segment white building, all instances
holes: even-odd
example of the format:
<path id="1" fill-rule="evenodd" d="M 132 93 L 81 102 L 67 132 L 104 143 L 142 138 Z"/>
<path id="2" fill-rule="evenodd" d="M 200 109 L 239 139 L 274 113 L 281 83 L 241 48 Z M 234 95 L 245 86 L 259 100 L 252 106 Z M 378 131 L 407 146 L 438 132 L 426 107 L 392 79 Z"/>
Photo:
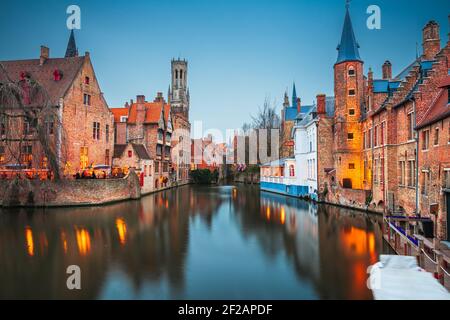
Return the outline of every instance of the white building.
<path id="1" fill-rule="evenodd" d="M 317 199 L 318 182 L 317 181 L 317 128 L 318 124 L 317 109 L 314 105 L 307 113 L 301 113 L 297 115 L 295 124 L 293 128 L 293 134 L 295 146 L 294 150 L 297 172 L 296 177 L 297 183 L 302 191 L 302 196 L 308 196 L 314 199 Z"/>

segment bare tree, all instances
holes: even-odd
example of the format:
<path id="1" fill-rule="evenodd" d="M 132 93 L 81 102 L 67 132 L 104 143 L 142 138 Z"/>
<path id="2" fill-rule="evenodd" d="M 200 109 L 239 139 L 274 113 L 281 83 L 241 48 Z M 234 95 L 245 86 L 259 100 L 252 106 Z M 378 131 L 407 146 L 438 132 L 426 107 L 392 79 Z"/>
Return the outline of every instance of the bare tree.
<path id="1" fill-rule="evenodd" d="M 251 116 L 252 121 L 252 125 L 254 129 L 276 129 L 280 128 L 280 118 L 276 111 L 276 106 L 275 102 L 271 105 L 270 99 L 266 97 L 262 108 L 260 107 L 256 116 Z"/>
<path id="2" fill-rule="evenodd" d="M 5 149 L 3 163 L 14 165 L 18 165 L 19 168 L 30 167 L 34 158 L 35 164 L 37 159 L 45 159 L 46 167 L 53 172 L 54 179 L 58 181 L 61 177 L 61 168 L 65 162 L 64 133 L 58 106 L 51 106 L 49 95 L 43 86 L 26 74 L 17 82 L 10 79 L 2 64 L 0 72 L 4 73 L 6 80 L 0 84 L 0 145 Z"/>

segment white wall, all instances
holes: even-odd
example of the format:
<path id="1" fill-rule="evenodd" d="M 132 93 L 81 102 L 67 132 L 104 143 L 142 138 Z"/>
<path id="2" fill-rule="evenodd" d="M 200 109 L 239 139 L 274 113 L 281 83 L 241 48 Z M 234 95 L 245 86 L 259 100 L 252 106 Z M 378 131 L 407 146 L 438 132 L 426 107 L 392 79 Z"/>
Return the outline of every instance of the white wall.
<path id="1" fill-rule="evenodd" d="M 312 121 L 304 126 L 299 126 L 294 128 L 295 156 L 297 170 L 296 174 L 297 184 L 301 186 L 308 186 L 309 193 L 313 193 L 317 188 L 317 130 L 316 121 Z"/>

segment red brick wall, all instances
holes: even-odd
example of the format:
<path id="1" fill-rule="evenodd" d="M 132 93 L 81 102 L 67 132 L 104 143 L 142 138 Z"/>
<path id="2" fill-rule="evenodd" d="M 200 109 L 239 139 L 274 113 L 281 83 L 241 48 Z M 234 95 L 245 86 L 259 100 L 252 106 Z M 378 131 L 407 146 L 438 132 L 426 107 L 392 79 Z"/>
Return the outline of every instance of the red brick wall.
<path id="1" fill-rule="evenodd" d="M 63 102 L 63 109 L 62 120 L 64 129 L 63 142 L 65 146 L 62 156 L 66 159 L 69 166 L 69 173 L 72 174 L 80 169 L 80 147 L 88 147 L 88 164 L 104 164 L 107 162 L 111 163 L 113 153 L 114 135 L 114 120 L 98 84 L 93 68 L 88 55 L 82 68 L 69 90 Z M 98 140 L 93 138 L 93 122 L 100 122 L 100 139 Z M 86 106 L 83 102 L 83 94 L 91 94 L 91 106 Z M 87 75 L 90 79 L 89 85 L 85 84 L 84 80 Z M 109 125 L 109 133 L 106 137 L 106 125 Z M 106 150 L 109 150 L 109 157 L 106 161 Z"/>

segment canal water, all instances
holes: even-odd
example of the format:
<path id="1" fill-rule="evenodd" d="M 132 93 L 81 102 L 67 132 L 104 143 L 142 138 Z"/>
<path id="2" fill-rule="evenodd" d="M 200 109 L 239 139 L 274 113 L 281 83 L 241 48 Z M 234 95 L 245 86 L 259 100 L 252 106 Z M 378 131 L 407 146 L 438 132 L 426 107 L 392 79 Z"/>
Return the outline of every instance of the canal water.
<path id="1" fill-rule="evenodd" d="M 319 206 L 297 199 L 260 191 L 257 187 L 238 185 L 212 187 L 186 186 L 151 195 L 137 201 L 130 201 L 99 207 L 0 210 L 0 298 L 117 299 L 373 299 L 367 284 L 367 267 L 377 261 L 379 254 L 388 250 L 382 240 L 381 217 L 332 206 Z M 68 290 L 66 268 L 71 265 L 78 265 L 81 270 L 81 290 Z"/>

